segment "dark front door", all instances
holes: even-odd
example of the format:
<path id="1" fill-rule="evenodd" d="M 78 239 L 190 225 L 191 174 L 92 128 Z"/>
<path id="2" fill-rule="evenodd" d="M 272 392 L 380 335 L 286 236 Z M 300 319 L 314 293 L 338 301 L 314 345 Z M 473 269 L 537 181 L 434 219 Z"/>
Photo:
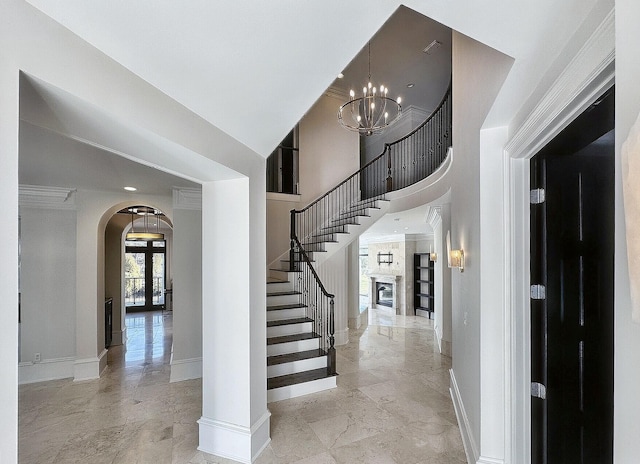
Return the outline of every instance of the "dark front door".
<path id="1" fill-rule="evenodd" d="M 532 464 L 604 464 L 613 462 L 613 287 L 614 223 L 614 131 L 613 106 L 614 94 L 612 89 L 586 111 L 533 158 L 531 164 L 532 205 L 531 210 L 531 272 L 532 294 L 531 312 L 532 444 Z"/>

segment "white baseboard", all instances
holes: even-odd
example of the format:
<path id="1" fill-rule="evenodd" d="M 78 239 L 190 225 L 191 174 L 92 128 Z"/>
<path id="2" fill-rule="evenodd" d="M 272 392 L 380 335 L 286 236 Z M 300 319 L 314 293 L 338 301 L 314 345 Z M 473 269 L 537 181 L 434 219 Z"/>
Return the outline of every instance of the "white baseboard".
<path id="1" fill-rule="evenodd" d="M 66 378 L 70 378 L 74 376 L 74 357 L 63 357 L 65 358 L 47 359 L 37 363 L 31 362 L 20 362 L 18 368 L 18 384 L 26 384 L 45 381 L 56 380 Z"/>
<path id="2" fill-rule="evenodd" d="M 453 369 L 450 369 L 450 392 L 461 434 L 467 460 L 468 463 L 477 463 L 479 456 L 478 449 L 472 434 L 469 421 L 461 397 Z"/>
<path id="3" fill-rule="evenodd" d="M 502 459 L 498 459 L 480 456 L 480 457 L 477 462 L 477 464 L 505 464 L 505 461 Z"/>
<path id="4" fill-rule="evenodd" d="M 194 379 L 202 378 L 202 357 L 182 360 L 174 360 L 172 356 L 171 364 L 170 383 Z"/>
<path id="5" fill-rule="evenodd" d="M 335 338 L 335 344 L 336 346 L 343 345 L 347 344 L 349 340 L 349 329 L 347 326 L 347 328 L 335 332 L 334 336 Z"/>
<path id="6" fill-rule="evenodd" d="M 107 365 L 107 350 L 104 349 L 99 356 L 90 358 L 77 359 L 74 361 L 73 372 L 74 381 L 79 381 L 97 379 L 101 376 L 100 375 Z"/>
<path id="7" fill-rule="evenodd" d="M 199 425 L 199 443 L 198 450 L 228 459 L 248 464 L 252 463 L 269 444 L 270 418 L 271 413 L 268 411 L 257 421 L 250 428 L 203 417 L 197 421 Z"/>
<path id="8" fill-rule="evenodd" d="M 123 330 L 113 330 L 112 333 L 112 339 L 111 346 L 117 346 L 125 344 L 126 340 L 126 328 Z"/>

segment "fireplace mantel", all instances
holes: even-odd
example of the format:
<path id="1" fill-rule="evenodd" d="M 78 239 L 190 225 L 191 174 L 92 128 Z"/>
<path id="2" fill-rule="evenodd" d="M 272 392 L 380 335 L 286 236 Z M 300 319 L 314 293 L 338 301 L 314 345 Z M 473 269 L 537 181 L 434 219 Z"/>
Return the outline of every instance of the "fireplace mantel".
<path id="1" fill-rule="evenodd" d="M 372 308 L 389 308 L 386 306 L 380 306 L 376 304 L 376 282 L 394 284 L 394 290 L 393 305 L 391 308 L 396 314 L 400 314 L 400 308 L 401 294 L 404 293 L 401 284 L 403 276 L 399 274 L 374 274 L 369 274 L 370 282 L 369 303 Z"/>

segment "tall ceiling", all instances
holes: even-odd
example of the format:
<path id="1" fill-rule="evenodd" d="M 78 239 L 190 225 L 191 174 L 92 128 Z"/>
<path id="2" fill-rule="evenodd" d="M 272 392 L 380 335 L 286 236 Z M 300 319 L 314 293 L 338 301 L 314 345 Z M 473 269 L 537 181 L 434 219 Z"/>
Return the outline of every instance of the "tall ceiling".
<path id="1" fill-rule="evenodd" d="M 320 2 L 287 0 L 257 1 L 253 0 L 176 2 L 168 0 L 113 1 L 89 0 L 28 0 L 31 4 L 166 94 L 261 155 L 266 157 L 382 25 L 401 4 L 395 0 L 327 0 Z M 407 0 L 404 5 L 451 28 L 488 45 L 514 58 L 514 65 L 487 120 L 487 124 L 506 124 L 513 118 L 522 102 L 531 94 L 542 76 L 598 0 L 541 0 L 522 2 L 507 0 Z"/>

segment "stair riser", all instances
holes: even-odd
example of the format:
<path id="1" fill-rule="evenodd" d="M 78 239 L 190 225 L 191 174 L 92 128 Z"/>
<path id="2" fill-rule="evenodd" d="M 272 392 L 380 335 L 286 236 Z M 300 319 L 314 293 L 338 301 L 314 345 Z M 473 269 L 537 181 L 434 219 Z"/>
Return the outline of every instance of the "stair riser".
<path id="1" fill-rule="evenodd" d="M 270 356 L 292 353 L 302 351 L 306 351 L 310 350 L 319 349 L 319 339 L 315 338 L 316 339 L 303 340 L 291 342 L 283 343 L 276 344 L 267 346 L 267 355 Z"/>
<path id="2" fill-rule="evenodd" d="M 273 292 L 278 292 L 291 291 L 293 290 L 293 286 L 292 282 L 284 282 L 280 283 L 273 283 L 267 284 L 267 294 Z"/>
<path id="3" fill-rule="evenodd" d="M 272 402 L 279 401 L 318 392 L 336 387 L 336 376 L 326 378 L 294 385 L 272 389 L 267 391 L 267 401 Z"/>
<path id="4" fill-rule="evenodd" d="M 291 335 L 302 333 L 311 332 L 313 329 L 313 322 L 304 322 L 306 323 L 291 324 L 271 327 L 267 327 L 267 337 L 273 337 Z"/>
<path id="5" fill-rule="evenodd" d="M 286 319 L 296 318 L 305 316 L 305 308 L 297 308 L 293 309 L 285 309 L 279 310 L 267 311 L 267 321 L 281 320 Z"/>
<path id="6" fill-rule="evenodd" d="M 267 294 L 266 302 L 267 306 L 272 306 L 288 304 L 294 304 L 299 302 L 300 295 L 285 295 L 271 296 Z"/>
<path id="7" fill-rule="evenodd" d="M 267 377 L 269 378 L 312 370 L 327 367 L 327 357 L 324 356 L 280 364 L 267 367 Z"/>

